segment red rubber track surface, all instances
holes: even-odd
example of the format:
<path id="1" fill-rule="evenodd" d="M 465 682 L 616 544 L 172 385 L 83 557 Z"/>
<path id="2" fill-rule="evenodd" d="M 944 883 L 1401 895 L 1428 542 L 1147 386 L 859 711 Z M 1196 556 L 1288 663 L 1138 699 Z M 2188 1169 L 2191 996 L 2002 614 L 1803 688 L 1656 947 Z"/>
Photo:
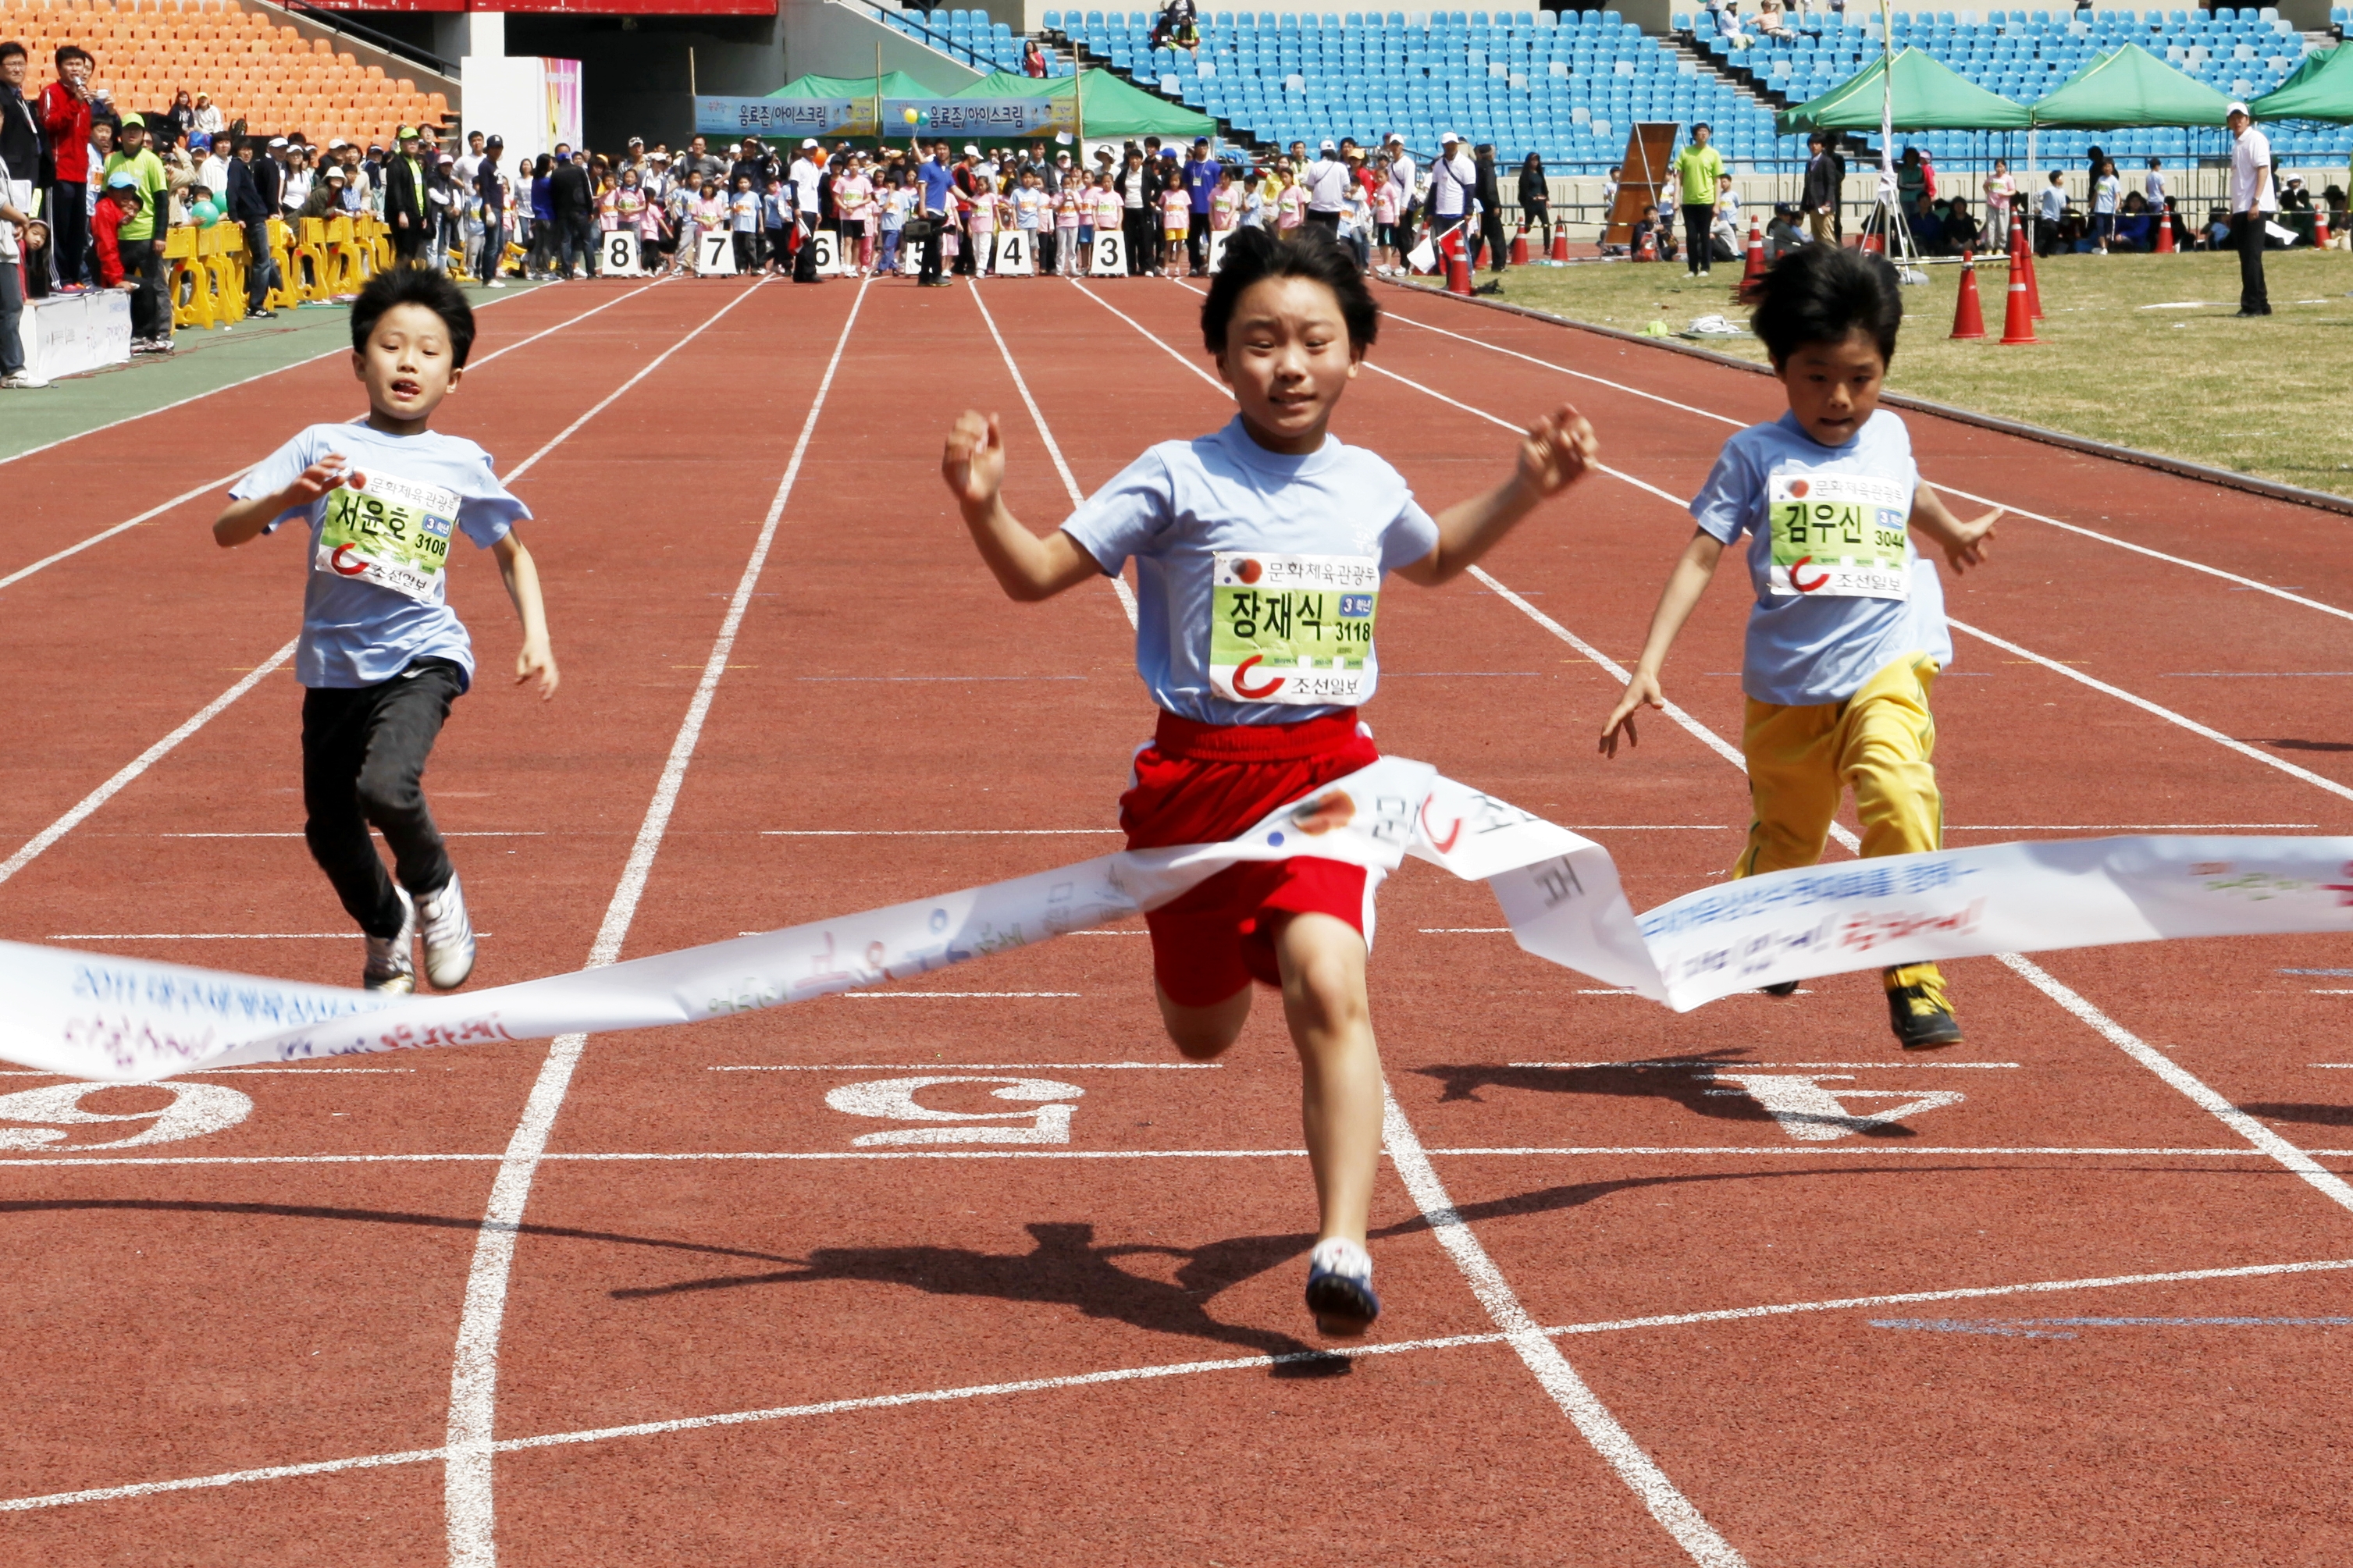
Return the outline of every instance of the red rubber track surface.
<path id="1" fill-rule="evenodd" d="M 1483 891 L 1413 866 L 1384 889 L 1373 1002 L 1393 1093 L 1505 1280 L 1567 1359 L 1704 1519 L 1752 1563 L 2337 1563 L 2352 1546 L 2335 1486 L 2343 1328 L 2112 1321 L 2341 1318 L 2342 1272 L 2255 1275 L 1630 1328 L 1623 1319 L 2353 1258 L 2353 1218 L 2004 965 L 1950 966 L 1969 1045 L 1925 1062 L 1898 1057 L 1869 975 L 1673 1016 L 1517 952 Z M 895 991 L 588 1043 L 532 1189 L 500 1336 L 498 1436 L 513 1439 L 1298 1352 L 1312 1206 L 1287 1043 L 1267 1006 L 1217 1068 L 1166 1071 L 1139 936 L 1075 936 Z M 5 1444 L 16 1498 L 409 1452 L 413 1461 L 6 1513 L 7 1555 L 46 1562 L 442 1563 L 449 1363 L 489 1183 L 545 1054 L 524 1046 L 232 1077 L 256 1109 L 226 1131 L 122 1152 L 3 1154 L 17 1360 Z M 508 1563 L 913 1561 L 1690 1562 L 1511 1352 L 1399 1183 L 1385 1175 L 1373 1218 L 1388 1344 L 1467 1335 L 1472 1343 L 607 1436 L 499 1456 L 497 1549 Z M 628 956 L 871 906 L 1100 854 L 1148 710 L 1109 585 L 1022 607 L 997 594 L 931 473 L 940 426 L 967 404 L 1005 416 L 1013 509 L 1043 527 L 1070 503 L 969 288 L 923 293 L 894 281 L 868 289 L 628 937 Z M 486 560 L 451 574 L 484 673 L 435 754 L 435 809 L 457 839 L 491 984 L 582 962 L 851 303 L 851 288 L 758 289 L 523 479 L 566 685 L 546 707 L 504 687 L 516 636 Z M 1662 716 L 1613 763 L 1592 746 L 1617 682 L 1504 598 L 1472 581 L 1387 595 L 1379 742 L 1607 842 L 1640 909 L 1721 875 L 1746 817 L 1733 766 Z M 291 636 L 301 565 L 282 540 L 213 552 L 192 502 L 168 551 L 132 531 L 8 590 L 22 668 L 6 830 L 26 838 Z M 2347 773 L 2327 679 L 2221 680 L 2182 672 L 2353 669 L 2345 620 L 2035 522 L 2009 521 L 1993 567 L 1947 587 L 1955 616 L 2334 779 Z M 345 923 L 298 839 L 164 837 L 300 831 L 291 677 L 239 701 L 0 889 L 0 935 L 341 930 Z M 1959 632 L 1938 694 L 1939 770 L 1956 843 L 2137 823 L 2353 825 L 2345 799 Z M 1433 510 L 1501 476 L 1510 434 L 1418 388 L 1517 421 L 1566 396 L 1594 417 L 1611 466 L 1678 496 L 1696 489 L 1728 426 L 1495 353 L 1494 344 L 1746 421 L 1779 412 L 1766 379 L 1431 300 L 1398 304 L 1474 343 L 1388 324 L 1335 429 L 1392 459 Z M 2340 944 L 2307 938 L 2051 954 L 2048 973 L 2300 1145 L 2345 1148 L 2332 979 Z M 1230 405 L 1100 300 L 1198 362 L 1197 300 L 1167 283 L 983 283 L 981 292 L 1082 490 L 1100 486 L 1149 442 L 1213 427 Z M 1910 416 L 1926 477 L 2346 606 L 2335 518 Z M 1645 490 L 1598 475 L 1486 562 L 1495 580 L 1624 663 L 1689 520 Z M 443 421 L 512 466 L 742 289 L 665 286 L 483 369 Z M 828 1089 L 915 1073 L 975 1079 L 924 1092 L 939 1110 L 997 1110 L 996 1079 L 1039 1077 L 1080 1087 L 1069 1146 L 965 1159 L 850 1143 L 884 1125 L 828 1108 Z M 1514 1066 L 1644 1059 L 1817 1073 L 1828 1088 L 1965 1096 L 1833 1143 L 1798 1143 L 1749 1097 L 1694 1068 Z M 1678 647 L 1669 695 L 1735 739 L 1744 584 L 1726 571 Z M 359 948 L 353 941 L 106 942 L 106 951 L 346 981 Z M 346 407 L 293 374 L 235 392 L 256 445 Z M 62 487 L 40 525 L 66 542 L 154 503 Z M 164 1091 L 111 1089 L 84 1104 L 129 1114 Z"/>

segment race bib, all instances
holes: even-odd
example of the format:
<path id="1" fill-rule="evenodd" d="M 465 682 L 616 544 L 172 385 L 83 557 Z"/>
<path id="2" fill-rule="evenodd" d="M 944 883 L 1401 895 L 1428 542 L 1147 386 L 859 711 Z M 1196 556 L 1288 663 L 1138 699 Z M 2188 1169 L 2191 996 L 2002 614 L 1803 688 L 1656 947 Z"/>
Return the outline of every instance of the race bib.
<path id="1" fill-rule="evenodd" d="M 1912 489 L 1901 481 L 1868 475 L 1814 473 L 1776 475 L 1767 482 L 1771 554 L 1768 590 L 1776 596 L 1860 597 L 1904 601 L 1909 595 L 1908 520 Z"/>
<path id="2" fill-rule="evenodd" d="M 1248 553 L 1214 554 L 1210 638 L 1210 677 L 1216 694 L 1228 700 L 1296 705 L 1354 705 L 1363 700 L 1371 673 L 1374 627 L 1381 571 L 1374 558 Z"/>
<path id="3" fill-rule="evenodd" d="M 446 563 L 459 503 L 457 492 L 362 468 L 329 495 L 313 569 L 373 584 L 423 602 L 438 602 L 441 572 Z"/>

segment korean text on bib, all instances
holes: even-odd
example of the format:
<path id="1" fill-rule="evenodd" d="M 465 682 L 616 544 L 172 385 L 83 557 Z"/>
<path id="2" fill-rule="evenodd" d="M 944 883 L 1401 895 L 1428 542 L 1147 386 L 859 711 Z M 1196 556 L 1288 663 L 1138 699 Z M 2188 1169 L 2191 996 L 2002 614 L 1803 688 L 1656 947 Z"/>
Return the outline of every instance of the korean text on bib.
<path id="1" fill-rule="evenodd" d="M 1373 636 L 1381 573 L 1377 560 L 1367 557 L 1219 552 L 1213 558 L 1209 672 L 1216 695 L 1233 700 L 1309 706 L 1357 704 L 1366 692 L 1373 668 Z"/>
<path id="2" fill-rule="evenodd" d="M 1776 596 L 1849 597 L 1903 600 L 1910 595 L 1908 536 L 1911 487 L 1902 481 L 1871 475 L 1803 472 L 1774 475 L 1768 481 L 1767 502 L 1771 552 L 1769 592 Z"/>
<path id="3" fill-rule="evenodd" d="M 343 486 L 330 492 L 313 563 L 315 570 L 376 584 L 422 602 L 436 602 L 461 498 L 456 491 L 371 470 L 353 474 Z"/>

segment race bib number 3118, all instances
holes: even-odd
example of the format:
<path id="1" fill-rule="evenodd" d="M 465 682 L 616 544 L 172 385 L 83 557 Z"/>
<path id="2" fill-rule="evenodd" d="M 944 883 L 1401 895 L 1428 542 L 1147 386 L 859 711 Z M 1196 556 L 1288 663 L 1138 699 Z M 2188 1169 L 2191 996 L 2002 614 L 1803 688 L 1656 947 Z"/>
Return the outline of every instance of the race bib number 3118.
<path id="1" fill-rule="evenodd" d="M 1776 596 L 1860 597 L 1905 600 L 1909 594 L 1908 521 L 1912 489 L 1902 481 L 1866 475 L 1810 473 L 1776 475 L 1767 482 L 1771 554 L 1769 590 Z"/>
<path id="2" fill-rule="evenodd" d="M 1213 690 L 1228 700 L 1299 705 L 1352 705 L 1362 701 L 1370 673 L 1380 568 L 1374 558 L 1219 552 L 1213 557 L 1213 595 L 1209 662 Z"/>
<path id="3" fill-rule="evenodd" d="M 436 601 L 459 504 L 456 491 L 363 469 L 329 495 L 313 569 L 373 584 L 425 602 Z"/>

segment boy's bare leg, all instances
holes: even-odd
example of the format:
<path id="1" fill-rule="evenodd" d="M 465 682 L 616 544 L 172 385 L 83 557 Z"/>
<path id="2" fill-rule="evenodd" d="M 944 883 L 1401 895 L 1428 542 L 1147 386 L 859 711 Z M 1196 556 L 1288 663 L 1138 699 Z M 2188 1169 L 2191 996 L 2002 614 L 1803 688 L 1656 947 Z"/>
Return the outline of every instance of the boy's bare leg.
<path id="1" fill-rule="evenodd" d="M 1246 982 L 1234 994 L 1219 1002 L 1204 1006 L 1186 1006 L 1174 1003 L 1155 982 L 1155 995 L 1168 1036 L 1183 1056 L 1195 1060 L 1213 1059 L 1233 1045 L 1248 1017 L 1251 1003 L 1251 986 Z"/>
<path id="2" fill-rule="evenodd" d="M 1366 981 L 1366 948 L 1363 937 L 1344 921 L 1324 913 L 1303 913 L 1288 921 L 1275 940 L 1287 1023 L 1303 1066 L 1303 1126 L 1319 1197 L 1319 1239 L 1339 1237 L 1362 1246 L 1366 1240 L 1369 1205 L 1381 1145 L 1384 1103 L 1381 1068 L 1370 1019 Z"/>

